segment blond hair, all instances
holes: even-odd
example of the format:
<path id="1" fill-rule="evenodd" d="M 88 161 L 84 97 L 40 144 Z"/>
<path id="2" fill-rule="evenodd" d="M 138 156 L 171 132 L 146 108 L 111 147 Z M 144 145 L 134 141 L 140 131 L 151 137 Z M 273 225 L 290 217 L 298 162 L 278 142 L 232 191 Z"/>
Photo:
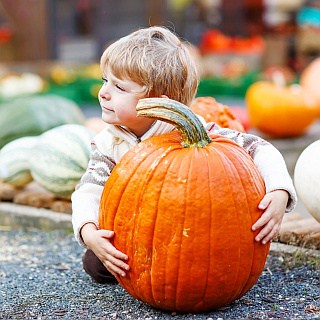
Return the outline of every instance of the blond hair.
<path id="1" fill-rule="evenodd" d="M 157 26 L 140 29 L 118 40 L 110 45 L 103 53 L 101 59 L 100 64 L 103 71 L 107 68 L 119 79 L 127 79 L 137 83 L 145 87 L 145 95 L 148 97 L 158 97 L 162 95 L 166 95 L 170 98 L 189 105 L 194 97 L 197 89 L 199 80 L 196 65 L 185 44 L 174 34 L 166 28 Z"/>

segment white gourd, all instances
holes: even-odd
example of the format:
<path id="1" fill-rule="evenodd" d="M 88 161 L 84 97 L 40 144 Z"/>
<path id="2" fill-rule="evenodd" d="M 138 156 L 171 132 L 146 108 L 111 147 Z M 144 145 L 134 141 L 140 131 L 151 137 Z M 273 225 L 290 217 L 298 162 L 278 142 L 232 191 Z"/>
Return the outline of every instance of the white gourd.
<path id="1" fill-rule="evenodd" d="M 27 137 L 23 137 L 12 141 L 6 144 L 0 151 L 0 179 L 4 182 L 8 183 L 16 187 L 23 187 L 33 180 L 30 171 L 30 166 L 29 161 L 33 150 L 38 140 L 38 137 Z"/>
<path id="2" fill-rule="evenodd" d="M 93 136 L 93 132 L 82 125 L 72 124 L 66 124 L 47 131 L 39 136 L 39 141 L 34 149 L 30 164 L 30 169 L 33 179 L 40 185 L 58 197 L 63 198 L 69 198 L 79 182 L 87 167 L 91 150 L 90 146 L 91 140 Z"/>
<path id="3" fill-rule="evenodd" d="M 320 140 L 317 140 L 304 149 L 300 155 L 296 163 L 294 173 L 294 182 L 297 193 L 299 198 L 302 202 L 310 214 L 320 223 L 320 191 L 319 187 L 320 175 Z"/>

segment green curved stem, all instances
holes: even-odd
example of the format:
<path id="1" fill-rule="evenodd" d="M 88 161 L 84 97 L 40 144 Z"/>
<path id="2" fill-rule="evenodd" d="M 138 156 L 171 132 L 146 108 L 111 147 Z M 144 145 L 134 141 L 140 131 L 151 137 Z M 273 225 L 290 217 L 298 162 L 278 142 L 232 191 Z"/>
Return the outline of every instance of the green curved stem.
<path id="1" fill-rule="evenodd" d="M 136 107 L 138 116 L 155 118 L 174 125 L 181 133 L 183 141 L 182 143 L 184 147 L 188 147 L 192 146 L 199 147 L 203 147 L 212 141 L 199 118 L 185 105 L 177 101 L 166 98 L 143 98 L 145 99 L 140 99 Z"/>

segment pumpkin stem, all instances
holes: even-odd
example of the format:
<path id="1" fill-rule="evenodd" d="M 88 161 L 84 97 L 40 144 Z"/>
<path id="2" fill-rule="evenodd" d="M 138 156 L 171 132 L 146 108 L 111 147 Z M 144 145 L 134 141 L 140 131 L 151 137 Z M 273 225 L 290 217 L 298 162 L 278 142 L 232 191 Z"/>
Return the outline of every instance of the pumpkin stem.
<path id="1" fill-rule="evenodd" d="M 212 141 L 199 118 L 185 105 L 177 101 L 166 98 L 143 98 L 145 99 L 140 99 L 136 107 L 138 116 L 155 118 L 162 121 L 167 122 L 173 125 L 178 129 L 182 136 L 182 145 L 185 147 L 203 147 Z"/>

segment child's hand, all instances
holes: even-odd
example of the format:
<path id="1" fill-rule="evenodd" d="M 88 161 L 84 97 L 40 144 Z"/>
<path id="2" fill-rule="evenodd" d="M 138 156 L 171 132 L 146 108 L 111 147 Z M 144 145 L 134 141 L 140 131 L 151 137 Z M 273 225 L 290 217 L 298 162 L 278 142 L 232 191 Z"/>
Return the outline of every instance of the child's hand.
<path id="1" fill-rule="evenodd" d="M 129 265 L 124 262 L 128 259 L 127 255 L 116 249 L 112 244 L 110 240 L 114 235 L 114 232 L 109 230 L 97 230 L 94 224 L 88 222 L 81 230 L 81 234 L 83 239 L 85 243 L 94 253 L 100 260 L 111 274 L 115 276 L 125 276 L 127 271 L 129 270 Z"/>
<path id="2" fill-rule="evenodd" d="M 289 196 L 286 190 L 276 190 L 269 193 L 267 193 L 261 201 L 258 208 L 264 210 L 262 215 L 252 227 L 253 232 L 254 231 L 260 228 L 262 228 L 258 234 L 255 238 L 256 241 L 262 241 L 263 245 L 270 241 L 278 235 L 283 217 L 287 204 Z"/>

